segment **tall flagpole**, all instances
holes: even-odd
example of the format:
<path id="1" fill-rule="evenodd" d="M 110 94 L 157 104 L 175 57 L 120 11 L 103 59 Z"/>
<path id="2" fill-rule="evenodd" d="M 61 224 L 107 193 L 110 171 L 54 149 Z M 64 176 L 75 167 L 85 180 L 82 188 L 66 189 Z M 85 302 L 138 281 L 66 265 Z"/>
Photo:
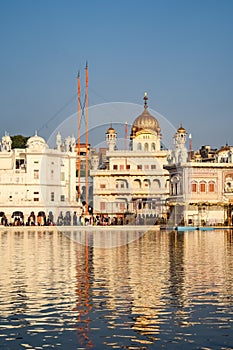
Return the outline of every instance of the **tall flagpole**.
<path id="1" fill-rule="evenodd" d="M 89 148 L 88 141 L 88 64 L 86 61 L 86 89 L 85 100 L 86 118 L 86 214 L 87 216 L 88 212 L 89 192 L 89 184 L 88 180 L 89 174 L 89 162 L 88 160 L 89 156 L 88 152 L 89 154 L 88 146 Z"/>
<path id="2" fill-rule="evenodd" d="M 78 201 L 80 201 L 81 193 L 80 172 L 81 170 L 80 147 L 80 139 L 81 119 L 81 94 L 80 77 L 80 72 L 78 72 L 78 84 L 77 88 L 78 92 L 78 138 L 77 136 L 78 140 L 77 139 L 78 143 Z"/>

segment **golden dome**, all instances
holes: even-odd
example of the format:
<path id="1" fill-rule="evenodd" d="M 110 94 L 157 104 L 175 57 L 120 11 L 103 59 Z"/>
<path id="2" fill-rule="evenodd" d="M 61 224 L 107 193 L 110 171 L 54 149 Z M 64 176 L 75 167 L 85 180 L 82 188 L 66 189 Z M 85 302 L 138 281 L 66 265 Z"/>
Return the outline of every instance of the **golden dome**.
<path id="1" fill-rule="evenodd" d="M 151 115 L 147 109 L 144 109 L 143 113 L 136 118 L 132 126 L 132 133 L 136 133 L 136 132 L 144 130 L 149 131 L 155 132 L 158 134 L 160 134 L 161 128 L 160 130 L 159 124 L 156 118 Z"/>
<path id="2" fill-rule="evenodd" d="M 182 124 L 177 130 L 178 133 L 186 133 L 186 129 L 182 127 Z"/>
<path id="3" fill-rule="evenodd" d="M 116 133 L 115 129 L 111 126 L 110 126 L 107 131 L 106 134 L 111 134 Z"/>
<path id="4" fill-rule="evenodd" d="M 131 137 L 134 137 L 137 132 L 139 131 L 143 131 L 143 130 L 147 131 L 156 132 L 159 136 L 161 130 L 159 126 L 159 124 L 156 118 L 151 115 L 148 110 L 148 104 L 147 106 L 148 97 L 146 92 L 144 95 L 144 109 L 143 113 L 136 118 L 132 126 L 131 133 Z"/>

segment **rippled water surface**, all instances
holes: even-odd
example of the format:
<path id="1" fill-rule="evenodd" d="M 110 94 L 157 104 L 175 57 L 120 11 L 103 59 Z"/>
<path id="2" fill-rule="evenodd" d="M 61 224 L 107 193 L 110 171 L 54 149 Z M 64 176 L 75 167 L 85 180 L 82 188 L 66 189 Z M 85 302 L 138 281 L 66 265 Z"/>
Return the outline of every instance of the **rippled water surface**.
<path id="1" fill-rule="evenodd" d="M 233 235 L 231 231 L 217 231 L 170 232 L 150 231 L 143 234 L 136 232 L 110 231 L 102 233 L 101 239 L 93 232 L 69 233 L 42 231 L 1 230 L 0 235 L 0 348 L 5 350 L 38 349 L 161 349 L 233 349 Z M 98 238 L 102 244 L 91 244 Z M 127 242 L 123 239 L 127 236 Z"/>

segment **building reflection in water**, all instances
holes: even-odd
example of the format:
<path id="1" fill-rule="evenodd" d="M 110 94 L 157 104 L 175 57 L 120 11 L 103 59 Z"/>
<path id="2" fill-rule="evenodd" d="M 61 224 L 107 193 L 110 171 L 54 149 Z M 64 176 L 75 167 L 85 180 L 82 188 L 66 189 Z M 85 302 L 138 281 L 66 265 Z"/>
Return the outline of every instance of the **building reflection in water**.
<path id="1" fill-rule="evenodd" d="M 19 327 L 24 343 L 26 338 L 29 346 L 40 346 L 42 334 L 50 334 L 47 345 L 57 347 L 67 343 L 67 337 L 72 340 L 68 349 L 76 349 L 78 345 L 86 349 L 93 348 L 135 346 L 139 349 L 154 343 L 163 344 L 167 341 L 194 342 L 190 329 L 206 323 L 208 328 L 224 325 L 227 320 L 215 314 L 213 324 L 210 315 L 200 314 L 200 306 L 207 308 L 211 305 L 216 308 L 221 307 L 222 313 L 232 305 L 233 297 L 233 249 L 232 231 L 197 232 L 170 232 L 150 231 L 145 233 L 109 231 L 106 240 L 97 233 L 85 231 L 79 233 L 71 230 L 65 233 L 44 231 L 0 232 L 0 260 L 2 271 L 0 279 L 1 311 L 0 320 L 7 338 L 7 329 L 11 331 L 12 341 L 16 341 Z M 122 234 L 130 243 L 122 245 Z M 179 328 L 179 337 L 174 332 L 174 328 Z"/>

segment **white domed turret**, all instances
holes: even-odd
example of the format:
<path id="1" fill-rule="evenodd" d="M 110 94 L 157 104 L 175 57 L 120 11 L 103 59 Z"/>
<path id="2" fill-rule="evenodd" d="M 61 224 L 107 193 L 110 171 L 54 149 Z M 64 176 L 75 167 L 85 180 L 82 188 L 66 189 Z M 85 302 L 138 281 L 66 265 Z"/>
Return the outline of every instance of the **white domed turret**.
<path id="1" fill-rule="evenodd" d="M 1 148 L 2 151 L 10 152 L 11 151 L 12 141 L 10 136 L 5 133 L 5 136 L 2 137 Z"/>
<path id="2" fill-rule="evenodd" d="M 169 154 L 168 161 L 170 164 L 177 163 L 182 163 L 187 162 L 188 158 L 188 153 L 185 145 L 186 141 L 186 136 L 187 134 L 185 128 L 182 127 L 182 124 L 177 130 L 174 136 L 174 141 L 175 147 L 173 151 Z"/>
<path id="3" fill-rule="evenodd" d="M 174 137 L 175 141 L 175 144 L 176 146 L 181 145 L 185 145 L 186 141 L 186 136 L 187 134 L 185 128 L 182 127 L 182 124 L 177 130 L 177 131 Z"/>
<path id="4" fill-rule="evenodd" d="M 37 135 L 37 132 L 35 132 L 35 135 L 29 138 L 27 142 L 27 144 L 28 150 L 37 152 L 38 151 L 40 152 L 46 149 L 48 149 L 48 146 L 45 140 L 41 137 Z"/>
<path id="5" fill-rule="evenodd" d="M 109 151 L 114 151 L 116 144 L 117 134 L 115 130 L 112 126 L 110 126 L 107 131 L 106 134 L 106 141 L 109 147 Z"/>
<path id="6" fill-rule="evenodd" d="M 65 150 L 66 152 L 70 152 L 71 150 L 71 137 L 69 136 L 65 138 L 65 143 L 64 141 L 65 145 Z"/>
<path id="7" fill-rule="evenodd" d="M 58 151 L 61 151 L 62 145 L 62 137 L 59 131 L 56 137 L 56 146 Z"/>
<path id="8" fill-rule="evenodd" d="M 75 152 L 76 146 L 76 140 L 74 136 L 75 135 L 72 135 L 71 140 L 71 151 L 74 152 Z"/>
<path id="9" fill-rule="evenodd" d="M 97 170 L 99 166 L 99 158 L 98 154 L 94 154 L 92 157 L 91 162 L 92 168 L 93 170 Z"/>

